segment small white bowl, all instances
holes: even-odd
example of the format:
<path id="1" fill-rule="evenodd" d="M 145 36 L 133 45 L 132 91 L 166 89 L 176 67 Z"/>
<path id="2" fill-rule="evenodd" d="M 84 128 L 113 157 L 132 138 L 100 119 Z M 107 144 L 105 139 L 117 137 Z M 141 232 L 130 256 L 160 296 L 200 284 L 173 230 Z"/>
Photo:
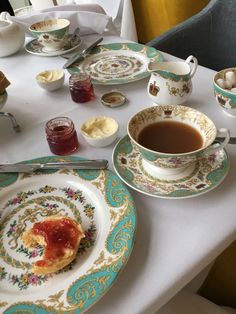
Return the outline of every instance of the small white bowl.
<path id="1" fill-rule="evenodd" d="M 119 129 L 119 127 L 118 122 L 114 119 L 110 117 L 104 116 L 99 116 L 90 119 L 84 122 L 81 127 L 81 133 L 87 142 L 91 145 L 95 147 L 104 147 L 109 145 L 115 141 L 117 137 Z"/>
<path id="2" fill-rule="evenodd" d="M 65 75 L 63 70 L 46 70 L 42 72 L 41 72 L 36 76 L 36 80 L 39 86 L 45 90 L 48 91 L 54 91 L 62 87 L 64 83 Z"/>

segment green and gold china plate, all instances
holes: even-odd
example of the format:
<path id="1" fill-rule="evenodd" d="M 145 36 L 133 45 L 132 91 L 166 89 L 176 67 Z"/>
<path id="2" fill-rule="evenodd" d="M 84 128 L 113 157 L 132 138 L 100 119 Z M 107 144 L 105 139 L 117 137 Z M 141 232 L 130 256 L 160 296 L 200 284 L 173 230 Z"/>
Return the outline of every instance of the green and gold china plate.
<path id="1" fill-rule="evenodd" d="M 0 274 L 0 312 L 5 314 L 14 313 L 71 314 L 84 312 L 103 296 L 113 283 L 117 276 L 128 260 L 133 246 L 136 226 L 136 208 L 133 200 L 127 188 L 117 176 L 108 170 L 67 170 L 43 170 L 32 173 L 4 173 L 0 174 Z M 76 220 L 81 224 L 85 232 L 85 237 L 81 242 L 76 259 L 69 265 L 56 273 L 49 275 L 36 275 L 31 271 L 32 263 L 40 259 L 43 254 L 43 247 L 38 246 L 33 249 L 29 249 L 24 246 L 21 237 L 22 233 L 36 222 L 43 220 L 45 217 L 58 214 L 68 216 Z M 76 161 L 82 159 L 78 157 L 58 157 L 53 156 L 32 160 L 36 162 Z"/>
<path id="2" fill-rule="evenodd" d="M 73 64 L 68 70 L 71 74 L 84 72 L 90 75 L 94 84 L 108 85 L 119 84 L 123 84 L 139 80 L 149 76 L 150 74 L 147 69 L 149 62 L 158 62 L 163 61 L 163 57 L 161 53 L 155 49 L 155 48 L 136 43 L 113 43 L 109 44 L 99 45 L 90 52 L 83 60 Z"/>
<path id="3" fill-rule="evenodd" d="M 39 43 L 37 39 L 33 39 L 33 40 L 26 44 L 25 49 L 28 52 L 35 55 L 47 57 L 58 56 L 71 52 L 80 46 L 82 41 L 81 42 L 80 36 L 70 34 L 66 43 L 62 49 L 54 51 L 50 51 L 44 50 L 44 47 Z"/>
<path id="4" fill-rule="evenodd" d="M 146 172 L 143 166 L 142 158 L 139 152 L 132 144 L 127 134 L 116 145 L 113 152 L 113 162 L 114 168 L 119 177 L 130 187 L 144 194 L 155 197 L 170 199 L 177 199 L 195 197 L 205 193 L 217 187 L 225 178 L 229 170 L 230 162 L 225 150 L 221 150 L 215 154 L 210 155 L 206 158 L 200 159 L 196 164 L 195 168 L 191 174 L 179 180 L 169 180 L 159 179 Z"/>

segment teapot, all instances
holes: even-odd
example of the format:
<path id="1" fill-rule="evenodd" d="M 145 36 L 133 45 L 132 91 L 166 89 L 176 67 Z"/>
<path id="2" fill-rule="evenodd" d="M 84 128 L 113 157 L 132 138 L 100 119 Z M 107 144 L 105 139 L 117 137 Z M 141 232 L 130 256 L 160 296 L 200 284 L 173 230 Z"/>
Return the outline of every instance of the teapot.
<path id="1" fill-rule="evenodd" d="M 155 62 L 150 62 L 148 66 L 148 71 L 152 73 L 149 81 L 147 90 L 148 94 L 151 99 L 155 104 L 164 105 L 176 105 L 184 103 L 190 96 L 192 91 L 192 82 L 191 80 L 195 73 L 198 65 L 197 59 L 193 56 L 189 56 L 185 61 L 166 61 L 157 63 Z M 191 67 L 190 62 L 193 61 L 193 65 Z"/>
<path id="2" fill-rule="evenodd" d="M 8 12 L 3 12 L 0 16 L 0 57 L 5 57 L 13 54 L 19 50 L 23 46 L 25 39 L 25 35 L 22 29 L 15 23 L 8 20 L 5 14 Z"/>

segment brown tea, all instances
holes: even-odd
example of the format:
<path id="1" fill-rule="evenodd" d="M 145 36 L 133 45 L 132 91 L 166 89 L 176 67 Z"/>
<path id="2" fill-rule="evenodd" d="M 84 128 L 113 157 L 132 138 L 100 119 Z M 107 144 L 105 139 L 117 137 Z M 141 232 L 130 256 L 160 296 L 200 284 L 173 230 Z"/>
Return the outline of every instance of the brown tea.
<path id="1" fill-rule="evenodd" d="M 201 135 L 197 130 L 190 126 L 186 124 L 180 122 L 172 121 L 161 121 L 149 125 L 144 128 L 140 133 L 138 137 L 138 143 L 143 146 L 151 150 L 164 153 L 169 153 L 173 154 L 178 153 L 185 153 L 197 150 L 201 148 L 203 144 L 203 139 Z"/>

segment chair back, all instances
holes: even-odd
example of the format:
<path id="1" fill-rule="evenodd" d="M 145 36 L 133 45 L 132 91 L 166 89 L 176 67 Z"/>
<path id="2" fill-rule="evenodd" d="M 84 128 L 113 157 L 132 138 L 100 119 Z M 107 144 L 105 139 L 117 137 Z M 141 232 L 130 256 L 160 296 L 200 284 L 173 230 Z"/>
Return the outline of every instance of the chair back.
<path id="1" fill-rule="evenodd" d="M 163 34 L 146 44 L 152 46 L 158 49 L 184 59 L 189 55 L 194 55 L 198 60 L 199 64 L 215 70 L 219 70 L 230 67 L 236 66 L 236 56 L 235 58 L 236 42 L 235 38 L 236 32 L 236 0 L 211 0 L 207 6 L 202 11 Z"/>
<path id="2" fill-rule="evenodd" d="M 210 31 L 208 35 L 208 44 L 206 47 L 209 51 L 207 63 L 213 68 L 219 70 L 233 66 L 236 66 L 236 53 L 235 55 L 236 45 L 236 0 L 219 0 L 217 1 L 211 1 L 215 3 L 214 8 L 209 16 L 208 26 L 210 27 Z"/>

